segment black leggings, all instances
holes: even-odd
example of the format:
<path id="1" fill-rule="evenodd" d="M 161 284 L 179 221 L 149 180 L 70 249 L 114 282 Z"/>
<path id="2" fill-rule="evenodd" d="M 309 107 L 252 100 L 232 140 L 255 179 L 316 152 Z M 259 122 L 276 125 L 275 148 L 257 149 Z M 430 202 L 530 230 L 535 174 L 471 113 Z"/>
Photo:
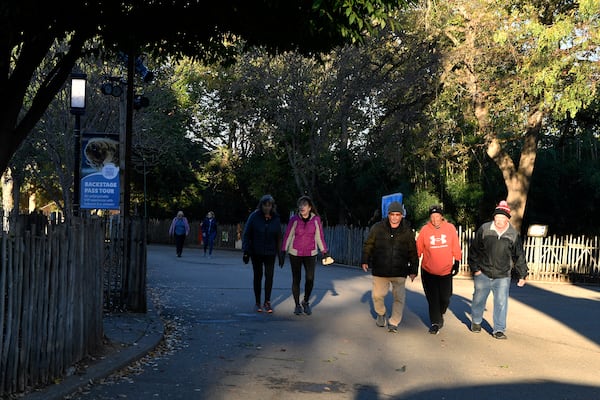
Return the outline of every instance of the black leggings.
<path id="1" fill-rule="evenodd" d="M 175 239 L 176 249 L 176 254 L 181 256 L 186 236 L 185 234 L 181 235 L 176 234 L 174 235 Z"/>
<path id="2" fill-rule="evenodd" d="M 270 302 L 272 290 L 274 273 L 275 255 L 252 255 L 251 258 L 254 275 L 253 284 L 256 304 L 261 305 L 261 290 L 263 274 L 263 266 L 264 264 L 265 287 L 265 302 Z"/>
<path id="3" fill-rule="evenodd" d="M 451 274 L 444 276 L 435 275 L 428 272 L 424 269 L 421 269 L 421 277 L 424 290 L 429 308 L 429 315 L 431 324 L 443 325 L 443 317 L 449 305 L 453 290 L 453 278 Z"/>
<path id="4" fill-rule="evenodd" d="M 308 303 L 313 289 L 314 283 L 316 260 L 316 256 L 298 256 L 290 255 L 290 262 L 293 280 L 292 283 L 292 292 L 296 305 L 300 305 L 300 288 L 302 265 L 304 265 L 305 273 L 304 301 Z"/>

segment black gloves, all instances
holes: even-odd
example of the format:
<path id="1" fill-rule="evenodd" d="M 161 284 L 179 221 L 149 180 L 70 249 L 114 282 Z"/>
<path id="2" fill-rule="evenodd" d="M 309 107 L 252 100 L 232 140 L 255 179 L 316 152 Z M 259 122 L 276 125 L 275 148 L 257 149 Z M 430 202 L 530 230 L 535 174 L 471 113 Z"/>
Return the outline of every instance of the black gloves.
<path id="1" fill-rule="evenodd" d="M 250 259 L 250 255 L 246 252 L 244 252 L 243 256 L 243 260 L 244 264 L 248 264 L 248 263 Z"/>
<path id="2" fill-rule="evenodd" d="M 283 251 L 279 253 L 278 263 L 281 269 L 282 267 L 283 269 L 284 262 L 285 264 L 285 259 L 286 253 L 287 252 Z"/>
<path id="3" fill-rule="evenodd" d="M 457 275 L 459 271 L 460 261 L 456 260 L 455 260 L 452 269 L 452 276 L 453 276 Z"/>

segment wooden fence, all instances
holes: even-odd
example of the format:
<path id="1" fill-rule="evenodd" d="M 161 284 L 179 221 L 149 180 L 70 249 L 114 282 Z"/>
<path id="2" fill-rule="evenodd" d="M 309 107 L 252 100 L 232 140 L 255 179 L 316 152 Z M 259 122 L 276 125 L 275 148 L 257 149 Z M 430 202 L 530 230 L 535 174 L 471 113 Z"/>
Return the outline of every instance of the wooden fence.
<path id="1" fill-rule="evenodd" d="M 530 272 L 528 279 L 539 281 L 549 281 L 599 283 L 600 278 L 599 262 L 600 258 L 600 245 L 598 237 L 551 236 L 544 238 L 524 237 L 523 243 Z M 330 250 L 330 254 L 334 257 L 337 263 L 359 267 L 361 259 L 362 245 L 368 234 L 368 228 L 352 228 L 344 226 L 324 227 L 325 238 Z M 239 225 L 219 225 L 215 248 L 230 249 L 240 248 L 239 242 L 243 226 Z M 154 220 L 149 222 L 148 229 L 148 241 L 154 243 L 173 243 L 168 235 L 169 221 Z M 470 244 L 475 234 L 474 229 L 465 229 L 458 227 L 462 251 L 462 260 L 460 270 L 460 275 L 470 275 L 467 263 Z M 200 245 L 198 238 L 200 222 L 191 222 L 191 232 L 186 241 L 187 245 L 196 246 Z"/>
<path id="2" fill-rule="evenodd" d="M 0 297 L 0 365 L 1 374 L 0 391 L 2 395 L 23 391 L 27 388 L 47 384 L 64 375 L 68 367 L 101 349 L 103 332 L 102 325 L 102 302 L 103 232 L 99 223 L 74 223 L 70 226 L 59 226 L 50 228 L 47 235 L 33 235 L 28 231 L 21 235 L 2 234 L 1 248 Z"/>
<path id="3" fill-rule="evenodd" d="M 127 229 L 121 229 L 121 220 L 81 219 L 75 218 L 70 224 L 46 226 L 43 233 L 38 229 L 28 229 L 18 224 L 9 232 L 2 231 L 0 247 L 0 399 L 34 388 L 46 386 L 58 379 L 62 379 L 74 365 L 91 355 L 99 354 L 103 344 L 103 312 L 111 310 L 146 311 L 146 261 L 145 224 L 134 220 L 126 224 Z"/>

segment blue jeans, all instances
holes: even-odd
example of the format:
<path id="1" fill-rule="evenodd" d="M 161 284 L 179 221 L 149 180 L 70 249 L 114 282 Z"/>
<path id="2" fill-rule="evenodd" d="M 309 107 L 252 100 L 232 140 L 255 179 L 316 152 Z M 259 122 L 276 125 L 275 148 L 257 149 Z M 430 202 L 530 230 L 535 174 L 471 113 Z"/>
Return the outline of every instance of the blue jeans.
<path id="1" fill-rule="evenodd" d="M 474 277 L 474 292 L 471 310 L 472 323 L 481 324 L 487 299 L 491 290 L 493 296 L 493 333 L 498 332 L 505 332 L 506 324 L 508 300 L 510 281 L 510 277 L 492 279 L 482 273 Z"/>

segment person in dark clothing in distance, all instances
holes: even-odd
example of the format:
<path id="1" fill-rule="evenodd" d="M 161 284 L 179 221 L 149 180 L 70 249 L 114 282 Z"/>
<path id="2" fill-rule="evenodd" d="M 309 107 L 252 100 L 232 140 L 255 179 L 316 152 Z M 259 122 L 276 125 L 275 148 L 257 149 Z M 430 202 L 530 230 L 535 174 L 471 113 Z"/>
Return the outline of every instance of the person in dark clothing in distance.
<path id="1" fill-rule="evenodd" d="M 217 223 L 214 211 L 209 211 L 203 221 L 201 225 L 202 236 L 204 247 L 204 257 L 206 257 L 208 251 L 209 259 L 212 255 L 214 244 L 217 234 Z"/>

